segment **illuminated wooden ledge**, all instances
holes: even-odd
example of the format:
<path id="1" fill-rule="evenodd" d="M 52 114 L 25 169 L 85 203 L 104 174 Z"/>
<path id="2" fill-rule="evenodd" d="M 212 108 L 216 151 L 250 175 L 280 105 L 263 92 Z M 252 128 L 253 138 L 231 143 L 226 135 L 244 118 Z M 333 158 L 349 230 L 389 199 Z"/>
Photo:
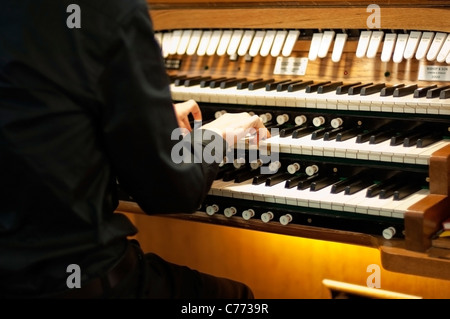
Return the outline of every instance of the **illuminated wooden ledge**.
<path id="1" fill-rule="evenodd" d="M 450 280 L 450 260 L 430 257 L 425 253 L 412 251 L 405 248 L 405 241 L 401 239 L 395 239 L 387 240 L 380 236 L 371 235 L 362 233 L 299 225 L 293 225 L 285 226 L 276 223 L 270 224 L 265 223 L 259 220 L 253 220 L 231 219 L 221 215 L 209 216 L 202 212 L 198 212 L 191 214 L 166 214 L 157 216 L 212 224 L 273 233 L 285 235 L 350 244 L 365 246 L 379 249 L 383 268 L 389 271 L 413 275 L 429 277 L 439 279 Z M 120 201 L 117 212 L 128 213 L 145 214 L 142 210 L 136 203 L 127 201 Z"/>

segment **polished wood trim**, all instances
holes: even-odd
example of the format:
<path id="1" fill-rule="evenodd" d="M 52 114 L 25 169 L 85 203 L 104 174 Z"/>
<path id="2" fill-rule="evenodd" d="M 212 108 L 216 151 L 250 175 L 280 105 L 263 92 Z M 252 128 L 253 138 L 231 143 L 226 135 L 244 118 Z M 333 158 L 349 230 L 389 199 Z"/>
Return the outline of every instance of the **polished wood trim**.
<path id="1" fill-rule="evenodd" d="M 241 28 L 268 29 L 272 28 L 279 29 L 283 28 L 292 29 L 368 29 L 367 20 L 370 15 L 364 8 L 352 7 L 340 8 L 326 9 L 318 7 L 292 8 L 281 7 L 269 8 L 254 7 L 250 8 L 214 8 L 206 7 L 195 7 L 163 9 L 158 9 L 151 7 L 150 12 L 155 30 L 224 28 Z M 446 22 L 450 20 L 450 8 L 416 8 L 412 7 L 398 8 L 389 7 L 381 9 L 381 29 L 421 30 L 450 32 L 450 25 Z"/>
<path id="2" fill-rule="evenodd" d="M 371 0 L 349 0 L 345 1 L 329 0 L 300 1 L 294 0 L 275 1 L 271 0 L 247 0 L 243 1 L 227 0 L 217 0 L 213 1 L 207 0 L 197 0 L 193 1 L 189 0 L 177 0 L 173 1 L 167 0 L 147 0 L 148 4 L 153 7 L 194 7 L 198 6 L 209 7 L 246 7 L 251 6 L 292 7 L 349 7 L 362 6 L 366 7 L 373 4 L 377 4 L 381 7 L 390 7 L 407 6 L 428 7 L 449 6 L 448 1 L 442 0 L 434 0 L 430 1 L 418 0 L 379 0 L 375 1 Z"/>
<path id="3" fill-rule="evenodd" d="M 313 239 L 316 239 L 351 244 L 379 249 L 383 267 L 387 270 L 397 272 L 442 279 L 450 280 L 450 260 L 429 257 L 426 252 L 418 252 L 407 250 L 404 239 L 395 239 L 387 240 L 382 237 L 360 233 L 313 227 L 297 225 L 292 225 L 284 226 L 276 224 L 268 226 L 260 221 L 243 221 L 241 222 L 237 219 L 229 219 L 223 216 L 208 216 L 204 213 L 198 212 L 191 214 L 179 214 L 157 215 L 157 216 L 210 224 L 235 227 L 250 230 L 260 231 Z M 145 214 L 137 203 L 125 201 L 120 201 L 119 205 L 116 212 L 126 213 Z"/>
<path id="4" fill-rule="evenodd" d="M 430 193 L 433 194 L 450 195 L 450 145 L 444 147 L 433 153 L 430 159 L 430 168 L 429 172 L 430 182 Z"/>
<path id="5" fill-rule="evenodd" d="M 444 195 L 431 194 L 409 207 L 404 216 L 405 224 L 405 243 L 408 250 L 424 252 L 431 246 L 431 237 L 441 228 L 441 224 L 443 220 L 450 216 L 448 197 Z"/>

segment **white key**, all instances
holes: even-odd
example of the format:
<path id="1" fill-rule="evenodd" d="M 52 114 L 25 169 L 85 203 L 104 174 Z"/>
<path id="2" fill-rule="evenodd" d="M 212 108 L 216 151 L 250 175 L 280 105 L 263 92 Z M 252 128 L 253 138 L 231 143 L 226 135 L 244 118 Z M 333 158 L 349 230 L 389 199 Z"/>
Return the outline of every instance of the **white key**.
<path id="1" fill-rule="evenodd" d="M 403 57 L 407 42 L 408 42 L 409 36 L 408 34 L 399 34 L 397 38 L 397 39 L 393 56 L 393 62 L 396 63 L 401 63 L 403 59 Z"/>
<path id="2" fill-rule="evenodd" d="M 188 46 L 186 50 L 186 54 L 189 55 L 193 55 L 196 53 L 203 31 L 201 30 L 194 30 L 192 33 Z"/>
<path id="3" fill-rule="evenodd" d="M 332 61 L 335 62 L 339 62 L 341 58 L 345 44 L 347 40 L 348 36 L 346 33 L 339 33 L 338 35 L 337 33 L 335 40 L 332 55 Z"/>
<path id="4" fill-rule="evenodd" d="M 156 32 L 155 34 L 155 38 L 158 43 L 160 46 L 161 48 L 162 44 L 162 40 L 163 34 L 162 32 Z"/>
<path id="5" fill-rule="evenodd" d="M 223 31 L 221 30 L 214 30 L 212 33 L 210 40 L 207 47 L 206 54 L 206 55 L 211 56 L 215 54 L 217 50 Z"/>
<path id="6" fill-rule="evenodd" d="M 447 57 L 450 52 L 450 35 L 448 35 L 438 55 L 436 59 L 437 62 L 445 62 L 445 61 Z"/>
<path id="7" fill-rule="evenodd" d="M 164 32 L 162 36 L 162 49 L 163 57 L 165 57 L 165 58 L 169 56 L 169 50 L 171 43 L 172 32 Z"/>
<path id="8" fill-rule="evenodd" d="M 325 31 L 323 34 L 322 39 L 318 52 L 317 56 L 320 58 L 325 58 L 327 55 L 332 42 L 334 40 L 335 32 L 333 31 Z"/>
<path id="9" fill-rule="evenodd" d="M 366 55 L 367 58 L 373 58 L 377 55 L 379 47 L 382 41 L 384 33 L 383 31 L 373 31 L 368 47 Z"/>
<path id="10" fill-rule="evenodd" d="M 427 60 L 430 61 L 434 61 L 438 55 L 447 37 L 447 34 L 442 32 L 437 32 L 433 40 L 426 56 Z"/>
<path id="11" fill-rule="evenodd" d="M 185 54 L 192 34 L 192 30 L 186 29 L 188 30 L 183 30 L 177 49 L 177 52 L 175 52 L 179 55 L 183 55 Z"/>
<path id="12" fill-rule="evenodd" d="M 390 33 L 385 35 L 385 36 L 381 57 L 381 61 L 384 62 L 389 62 L 392 56 L 394 49 L 397 36 L 398 35 L 394 33 Z"/>
<path id="13" fill-rule="evenodd" d="M 356 51 L 356 57 L 361 58 L 365 56 L 367 51 L 368 46 L 372 35 L 372 31 L 361 31 L 360 37 L 358 43 L 358 45 Z"/>
<path id="14" fill-rule="evenodd" d="M 285 30 L 280 30 L 276 33 L 275 37 L 271 50 L 270 54 L 272 55 L 270 56 L 276 57 L 280 55 L 282 49 L 286 39 L 288 32 Z"/>
<path id="15" fill-rule="evenodd" d="M 260 30 L 256 31 L 256 32 L 249 50 L 249 55 L 253 57 L 257 56 L 258 55 L 262 45 L 266 32 L 267 31 Z"/>
<path id="16" fill-rule="evenodd" d="M 447 56 L 446 61 L 447 64 L 450 64 L 450 52 Z"/>
<path id="17" fill-rule="evenodd" d="M 229 44 L 227 50 L 227 55 L 234 55 L 236 54 L 242 38 L 244 31 L 242 30 L 234 30 Z"/>
<path id="18" fill-rule="evenodd" d="M 286 40 L 283 46 L 282 53 L 282 55 L 286 57 L 290 56 L 295 45 L 299 36 L 300 36 L 300 31 L 298 30 L 290 30 L 288 33 Z"/>
<path id="19" fill-rule="evenodd" d="M 212 31 L 208 30 L 206 31 L 204 31 L 201 37 L 200 42 L 197 49 L 197 55 L 200 56 L 204 56 L 206 53 L 212 34 Z"/>
<path id="20" fill-rule="evenodd" d="M 171 41 L 168 50 L 169 55 L 172 55 L 177 54 L 177 50 L 183 33 L 183 30 L 174 30 L 172 33 Z"/>
<path id="21" fill-rule="evenodd" d="M 255 31 L 253 30 L 246 30 L 241 40 L 237 53 L 240 56 L 245 56 L 247 53 L 253 38 Z"/>
<path id="22" fill-rule="evenodd" d="M 225 30 L 224 32 L 223 30 L 222 36 L 219 43 L 216 53 L 218 56 L 222 56 L 226 54 L 228 48 L 233 32 L 232 30 Z"/>
<path id="23" fill-rule="evenodd" d="M 404 59 L 410 59 L 414 57 L 420 41 L 422 34 L 422 32 L 418 31 L 411 31 L 408 40 L 404 53 Z"/>
<path id="24" fill-rule="evenodd" d="M 261 48 L 260 53 L 261 56 L 265 57 L 269 55 L 275 38 L 276 32 L 275 30 L 268 30 L 265 35 L 264 38 Z"/>
<path id="25" fill-rule="evenodd" d="M 425 59 L 432 42 L 435 33 L 433 32 L 423 32 L 422 36 L 419 43 L 415 56 L 416 59 L 419 60 Z"/>
<path id="26" fill-rule="evenodd" d="M 310 48 L 308 56 L 309 60 L 313 61 L 317 58 L 321 43 L 323 35 L 323 33 L 314 33 L 312 37 Z"/>

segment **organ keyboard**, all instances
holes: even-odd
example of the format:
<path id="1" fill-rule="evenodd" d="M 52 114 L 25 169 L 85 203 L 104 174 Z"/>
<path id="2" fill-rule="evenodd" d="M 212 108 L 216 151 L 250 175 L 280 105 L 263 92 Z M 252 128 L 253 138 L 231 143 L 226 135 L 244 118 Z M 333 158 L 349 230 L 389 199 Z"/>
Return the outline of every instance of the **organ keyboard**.
<path id="1" fill-rule="evenodd" d="M 225 162 L 200 211 L 190 216 L 176 215 L 182 218 L 272 232 L 372 245 L 374 237 L 382 243 L 389 239 L 396 240 L 407 250 L 425 252 L 442 220 L 450 215 L 448 201 L 450 157 L 450 29 L 446 21 L 450 21 L 450 8 L 445 1 L 426 2 L 398 0 L 372 7 L 364 1 L 351 1 L 351 6 L 321 0 L 318 4 L 308 3 L 262 1 L 254 4 L 227 1 L 191 7 L 183 3 L 150 1 L 150 11 L 171 81 L 173 101 L 196 100 L 201 107 L 204 121 L 210 121 L 226 112 L 251 112 L 260 116 L 274 134 L 259 145 L 271 154 L 277 154 L 276 168 L 272 174 L 259 174 L 260 165 L 267 167 L 275 163 L 262 161 L 257 165 L 245 158 L 240 164 Z M 368 22 L 378 20 L 381 25 L 375 26 Z M 130 209 L 126 199 L 121 205 Z"/>

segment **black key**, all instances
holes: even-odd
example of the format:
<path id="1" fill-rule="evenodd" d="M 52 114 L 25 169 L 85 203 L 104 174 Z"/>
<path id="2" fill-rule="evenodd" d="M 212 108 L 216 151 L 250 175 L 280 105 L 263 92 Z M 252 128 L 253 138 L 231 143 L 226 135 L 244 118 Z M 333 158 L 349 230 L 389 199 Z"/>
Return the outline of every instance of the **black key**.
<path id="1" fill-rule="evenodd" d="M 385 191 L 397 187 L 399 181 L 401 181 L 405 178 L 404 173 L 397 173 L 387 179 L 382 181 L 379 183 L 375 184 L 367 189 L 366 196 L 367 197 L 371 198 L 379 195 L 382 190 L 384 189 Z"/>
<path id="2" fill-rule="evenodd" d="M 344 84 L 342 85 L 337 87 L 336 90 L 336 94 L 347 94 L 350 87 L 352 87 L 361 84 L 361 82 L 355 82 L 353 83 Z"/>
<path id="3" fill-rule="evenodd" d="M 283 80 L 275 82 L 267 83 L 265 87 L 265 90 L 268 91 L 272 91 L 277 89 L 278 85 L 292 81 L 289 79 L 287 80 Z"/>
<path id="4" fill-rule="evenodd" d="M 408 183 L 399 189 L 394 192 L 393 197 L 394 200 L 401 200 L 417 192 L 422 188 L 420 184 L 418 183 Z"/>
<path id="5" fill-rule="evenodd" d="M 439 97 L 441 91 L 445 90 L 449 88 L 450 88 L 450 85 L 446 85 L 444 86 L 443 86 L 428 90 L 427 93 L 426 97 L 429 98 L 435 98 Z"/>
<path id="6" fill-rule="evenodd" d="M 313 81 L 305 81 L 303 82 L 290 84 L 288 87 L 288 92 L 295 92 L 304 89 L 309 85 L 313 83 Z"/>
<path id="7" fill-rule="evenodd" d="M 222 179 L 225 173 L 232 170 L 235 170 L 235 167 L 231 164 L 226 164 L 226 165 L 220 168 L 218 173 L 217 174 L 215 178 L 216 180 L 221 179 Z"/>
<path id="8" fill-rule="evenodd" d="M 169 76 L 170 82 L 174 84 L 176 81 L 180 81 L 185 79 L 189 77 L 186 75 L 171 75 L 173 76 Z"/>
<path id="9" fill-rule="evenodd" d="M 300 128 L 292 132 L 292 138 L 300 138 L 307 135 L 311 134 L 313 131 L 317 130 L 317 127 L 313 126 L 307 126 Z"/>
<path id="10" fill-rule="evenodd" d="M 238 175 L 244 172 L 249 171 L 249 167 L 245 166 L 239 168 L 237 169 L 233 169 L 235 170 L 225 172 L 222 179 L 224 181 L 230 181 L 235 179 L 237 175 Z"/>
<path id="11" fill-rule="evenodd" d="M 298 80 L 296 81 L 292 81 L 283 83 L 279 83 L 277 86 L 277 91 L 279 91 L 279 92 L 288 90 L 289 85 L 299 83 L 304 81 L 302 80 Z"/>
<path id="12" fill-rule="evenodd" d="M 233 76 L 232 78 L 228 78 L 216 79 L 211 81 L 209 87 L 212 88 L 220 88 L 221 83 L 235 79 Z"/>
<path id="13" fill-rule="evenodd" d="M 319 128 L 312 132 L 311 139 L 313 140 L 317 140 L 323 138 L 326 132 L 332 129 L 333 128 L 325 127 L 323 128 Z"/>
<path id="14" fill-rule="evenodd" d="M 233 78 L 228 80 L 227 80 L 220 83 L 220 88 L 223 89 L 233 87 L 237 85 L 237 83 L 242 82 L 246 80 L 246 78 Z"/>
<path id="15" fill-rule="evenodd" d="M 308 176 L 306 174 L 302 173 L 298 175 L 291 175 L 291 177 L 290 178 L 286 180 L 285 187 L 286 188 L 290 189 L 296 187 L 300 181 L 306 179 Z"/>
<path id="16" fill-rule="evenodd" d="M 442 90 L 440 93 L 440 94 L 439 98 L 442 99 L 446 99 L 450 98 L 450 88 L 448 89 Z"/>
<path id="17" fill-rule="evenodd" d="M 421 148 L 426 147 L 443 139 L 443 134 L 436 132 L 437 133 L 432 133 L 426 136 L 422 137 L 417 140 L 416 147 Z"/>
<path id="18" fill-rule="evenodd" d="M 403 142 L 403 146 L 406 147 L 416 146 L 419 139 L 428 135 L 429 135 L 429 132 L 423 131 L 419 132 L 417 132 L 411 135 L 404 138 Z"/>
<path id="19" fill-rule="evenodd" d="M 395 90 L 399 88 L 401 88 L 405 86 L 404 84 L 395 84 L 397 85 L 387 86 L 381 89 L 380 94 L 380 96 L 389 96 L 393 95 Z"/>
<path id="20" fill-rule="evenodd" d="M 321 94 L 331 92 L 336 90 L 338 88 L 336 87 L 342 86 L 343 82 L 332 82 L 318 87 L 317 92 L 319 94 Z"/>
<path id="21" fill-rule="evenodd" d="M 396 133 L 396 130 L 394 129 L 388 129 L 390 130 L 382 131 L 378 131 L 374 134 L 370 136 L 369 143 L 370 144 L 376 144 L 380 143 L 389 139 L 391 139 L 392 135 Z"/>
<path id="22" fill-rule="evenodd" d="M 336 137 L 336 142 L 345 141 L 354 137 L 358 135 L 359 131 L 360 133 L 362 129 L 361 127 L 354 127 L 338 133 Z"/>
<path id="23" fill-rule="evenodd" d="M 237 175 L 236 176 L 234 181 L 236 182 L 234 183 L 240 183 L 250 179 L 253 179 L 256 175 L 260 175 L 261 173 L 259 169 L 252 169 L 249 171 L 245 171 Z"/>
<path id="24" fill-rule="evenodd" d="M 287 137 L 292 135 L 294 131 L 295 131 L 302 127 L 302 125 L 299 125 L 295 126 L 288 127 L 281 129 L 279 133 L 280 137 Z"/>
<path id="25" fill-rule="evenodd" d="M 185 87 L 189 87 L 193 86 L 198 85 L 202 82 L 200 81 L 211 79 L 211 77 L 210 76 L 206 77 L 200 77 L 199 75 L 199 77 L 187 79 L 184 81 L 184 85 Z"/>
<path id="26" fill-rule="evenodd" d="M 418 87 L 417 84 L 410 84 L 412 85 L 407 85 L 400 88 L 397 88 L 394 90 L 393 97 L 401 97 L 406 96 L 412 94 L 416 91 Z"/>
<path id="27" fill-rule="evenodd" d="M 237 88 L 238 90 L 243 89 L 247 89 L 251 83 L 262 81 L 262 78 L 258 78 L 258 79 L 244 81 L 237 84 Z"/>
<path id="28" fill-rule="evenodd" d="M 431 85 L 429 86 L 417 88 L 414 92 L 414 98 L 419 98 L 424 97 L 426 96 L 428 91 L 431 89 L 437 88 L 437 85 Z"/>
<path id="29" fill-rule="evenodd" d="M 304 179 L 299 181 L 297 187 L 298 190 L 303 190 L 309 188 L 310 188 L 311 184 L 316 180 L 320 178 L 320 176 L 319 174 L 315 174 L 313 175 L 308 177 Z"/>
<path id="30" fill-rule="evenodd" d="M 313 93 L 317 91 L 319 87 L 325 85 L 332 82 L 328 81 L 325 81 L 323 82 L 313 83 L 309 85 L 305 88 L 305 92 L 308 93 Z"/>
<path id="31" fill-rule="evenodd" d="M 255 185 L 259 185 L 266 182 L 266 181 L 269 176 L 269 174 L 262 174 L 255 176 L 253 179 L 252 184 Z"/>
<path id="32" fill-rule="evenodd" d="M 222 81 L 228 79 L 225 77 L 218 77 L 220 78 L 215 78 L 205 79 L 200 82 L 200 87 L 204 88 L 205 87 L 210 87 L 211 83 L 215 81 Z"/>
<path id="33" fill-rule="evenodd" d="M 375 84 L 368 86 L 366 86 L 362 88 L 360 94 L 361 96 L 365 96 L 381 92 L 382 89 L 386 86 L 385 83 L 377 83 L 379 84 Z"/>
<path id="34" fill-rule="evenodd" d="M 174 84 L 176 86 L 183 86 L 185 85 L 185 81 L 190 80 L 195 80 L 201 78 L 201 76 L 196 76 L 192 77 L 184 77 L 175 79 Z"/>
<path id="35" fill-rule="evenodd" d="M 362 88 L 372 85 L 374 83 L 367 83 L 365 84 L 360 84 L 353 86 L 348 89 L 348 94 L 351 95 L 356 95 L 361 93 Z"/>
<path id="36" fill-rule="evenodd" d="M 407 183 L 407 179 L 403 179 L 405 180 L 399 180 L 395 181 L 391 184 L 386 185 L 385 187 L 380 190 L 379 194 L 379 198 L 382 199 L 387 199 L 394 195 L 395 191 L 396 191 L 400 188 Z"/>
<path id="37" fill-rule="evenodd" d="M 356 181 L 345 187 L 344 194 L 347 195 L 351 195 L 363 190 L 372 185 L 373 185 L 373 181 L 370 179 L 366 178 L 361 180 Z"/>
<path id="38" fill-rule="evenodd" d="M 266 80 L 263 80 L 251 83 L 248 88 L 250 90 L 255 90 L 263 88 L 267 85 L 265 84 L 271 83 L 275 81 L 274 79 L 270 79 Z"/>
<path id="39" fill-rule="evenodd" d="M 328 141 L 332 140 L 336 138 L 338 134 L 345 130 L 347 128 L 342 127 L 338 127 L 326 132 L 325 133 L 323 137 L 324 141 Z"/>
<path id="40" fill-rule="evenodd" d="M 368 173 L 364 171 L 361 171 L 361 172 L 340 180 L 332 185 L 331 189 L 331 193 L 336 194 L 341 192 L 345 190 L 346 187 L 360 180 L 365 179 L 365 175 Z"/>
<path id="41" fill-rule="evenodd" d="M 399 133 L 398 133 L 391 137 L 391 140 L 390 145 L 393 146 L 404 144 L 405 137 L 406 138 L 412 138 L 417 135 L 416 134 L 427 131 L 426 130 L 426 126 L 425 128 L 422 124 L 421 126 L 417 126 L 409 128 L 403 128 L 403 130 Z"/>
<path id="42" fill-rule="evenodd" d="M 281 172 L 283 173 L 278 173 L 273 175 L 266 179 L 265 185 L 268 186 L 273 186 L 280 183 L 286 181 L 289 177 L 293 176 L 290 173 L 286 172 Z"/>
<path id="43" fill-rule="evenodd" d="M 339 181 L 339 177 L 334 175 L 332 176 L 328 176 L 312 182 L 310 186 L 310 191 L 318 191 L 335 183 Z"/>

